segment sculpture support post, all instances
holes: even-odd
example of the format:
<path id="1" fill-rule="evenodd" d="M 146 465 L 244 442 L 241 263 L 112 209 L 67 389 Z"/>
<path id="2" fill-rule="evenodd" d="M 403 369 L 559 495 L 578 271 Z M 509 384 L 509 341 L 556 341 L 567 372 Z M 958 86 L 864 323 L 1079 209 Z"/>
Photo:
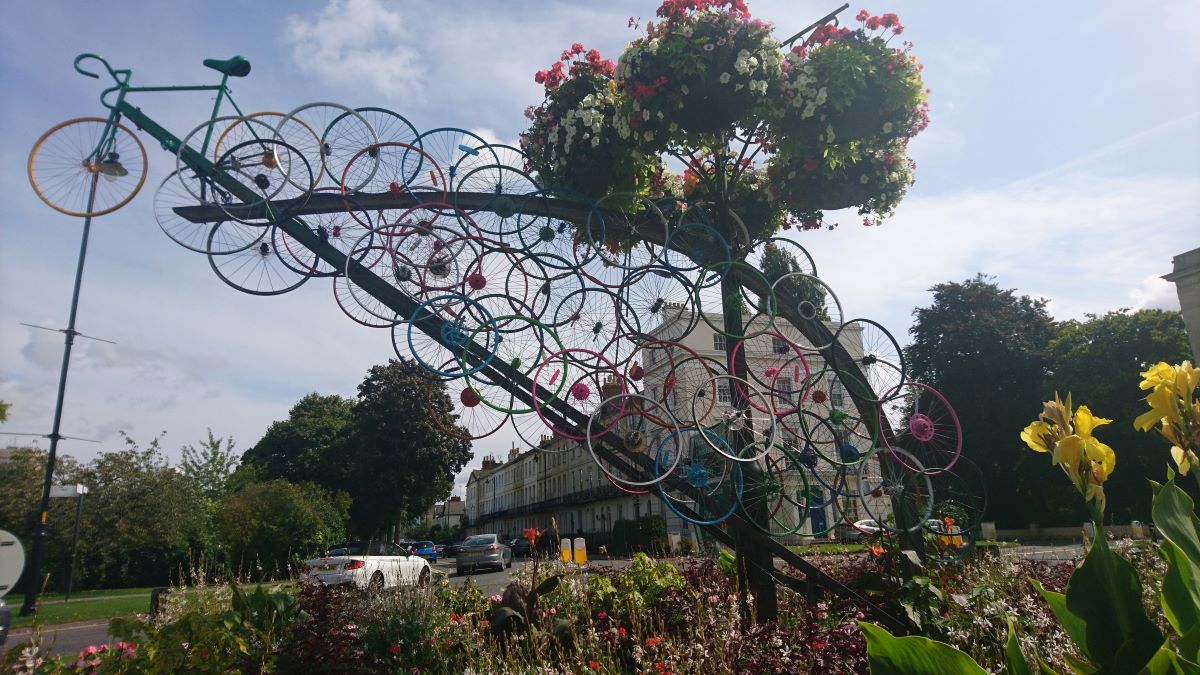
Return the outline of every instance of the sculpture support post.
<path id="1" fill-rule="evenodd" d="M 753 615 L 757 622 L 776 621 L 778 612 L 777 588 L 772 573 L 774 558 L 770 550 L 757 544 L 751 534 L 745 531 L 747 523 L 739 521 L 734 524 L 734 533 L 739 592 L 744 599 L 747 593 L 753 596 Z M 745 335 L 742 312 L 741 289 L 736 273 L 731 270 L 721 280 L 724 332 L 730 336 Z M 748 424 L 741 429 L 727 433 L 731 447 L 735 453 L 753 443 L 752 428 Z M 737 378 L 747 377 L 746 349 L 740 349 L 730 364 L 730 374 Z M 766 522 L 766 501 L 750 497 L 742 502 L 763 513 L 747 513 L 749 521 Z M 730 382 L 731 406 L 736 410 L 746 411 L 749 407 L 749 402 L 736 386 Z M 744 485 L 749 485 L 750 490 L 758 489 L 759 482 L 754 475 L 756 469 L 751 462 L 742 465 Z M 735 344 L 733 339 L 726 341 L 727 360 Z"/>

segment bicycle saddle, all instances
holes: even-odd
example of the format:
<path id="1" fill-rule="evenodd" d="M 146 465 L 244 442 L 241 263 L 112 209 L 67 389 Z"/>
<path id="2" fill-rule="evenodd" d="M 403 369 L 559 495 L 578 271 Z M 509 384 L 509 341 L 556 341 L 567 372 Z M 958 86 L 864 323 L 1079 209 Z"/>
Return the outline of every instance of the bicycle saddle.
<path id="1" fill-rule="evenodd" d="M 204 59 L 203 65 L 231 77 L 244 77 L 251 71 L 251 63 L 245 58 L 241 56 L 235 56 L 227 60 L 213 59 Z"/>

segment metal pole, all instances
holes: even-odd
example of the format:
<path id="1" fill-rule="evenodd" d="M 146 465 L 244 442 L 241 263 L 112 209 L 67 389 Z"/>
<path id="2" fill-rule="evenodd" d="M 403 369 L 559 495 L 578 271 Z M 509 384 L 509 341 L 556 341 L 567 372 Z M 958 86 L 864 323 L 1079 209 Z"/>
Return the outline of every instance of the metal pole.
<path id="1" fill-rule="evenodd" d="M 84 494 L 80 493 L 77 498 L 77 509 L 73 535 L 71 552 L 69 562 L 66 594 L 64 600 L 69 602 L 73 588 L 73 581 L 75 572 L 82 505 Z"/>
<path id="2" fill-rule="evenodd" d="M 39 509 L 40 517 L 33 534 L 33 544 L 26 591 L 20 615 L 28 616 L 36 614 L 38 597 L 41 589 L 41 577 L 48 531 L 48 513 L 51 487 L 56 457 L 70 357 L 76 334 L 75 326 L 81 282 L 92 218 L 88 216 L 84 220 L 81 242 L 67 328 L 65 332 L 64 350 L 57 393 L 56 405 L 50 439 L 46 470 Z M 87 211 L 92 212 L 99 175 L 98 171 L 93 174 L 89 194 Z"/>

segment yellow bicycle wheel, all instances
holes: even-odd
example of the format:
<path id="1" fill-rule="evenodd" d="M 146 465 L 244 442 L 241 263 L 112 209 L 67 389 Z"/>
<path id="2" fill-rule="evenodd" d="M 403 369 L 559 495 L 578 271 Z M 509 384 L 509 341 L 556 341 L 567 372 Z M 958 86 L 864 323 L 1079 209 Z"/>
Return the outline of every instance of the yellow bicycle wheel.
<path id="1" fill-rule="evenodd" d="M 89 117 L 70 120 L 54 126 L 37 140 L 28 158 L 27 169 L 29 180 L 37 196 L 53 209 L 70 216 L 85 217 L 107 214 L 124 206 L 139 192 L 146 179 L 148 164 L 144 146 L 134 133 L 118 123 L 111 147 L 102 158 L 90 157 L 109 127 L 106 118 Z M 89 195 L 95 181 L 95 193 L 89 207 Z"/>

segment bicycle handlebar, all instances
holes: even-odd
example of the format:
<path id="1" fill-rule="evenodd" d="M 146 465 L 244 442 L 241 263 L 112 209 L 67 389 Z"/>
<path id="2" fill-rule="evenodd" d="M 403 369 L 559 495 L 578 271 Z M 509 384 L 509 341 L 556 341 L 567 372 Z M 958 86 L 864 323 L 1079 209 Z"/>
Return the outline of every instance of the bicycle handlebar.
<path id="1" fill-rule="evenodd" d="M 84 53 L 76 57 L 73 63 L 75 70 L 81 74 L 95 79 L 99 79 L 99 74 L 84 69 L 81 65 L 84 60 L 93 59 L 99 61 L 118 85 L 123 85 L 127 84 L 131 75 L 131 70 L 127 69 L 114 70 L 108 62 L 102 57 L 93 53 Z"/>

